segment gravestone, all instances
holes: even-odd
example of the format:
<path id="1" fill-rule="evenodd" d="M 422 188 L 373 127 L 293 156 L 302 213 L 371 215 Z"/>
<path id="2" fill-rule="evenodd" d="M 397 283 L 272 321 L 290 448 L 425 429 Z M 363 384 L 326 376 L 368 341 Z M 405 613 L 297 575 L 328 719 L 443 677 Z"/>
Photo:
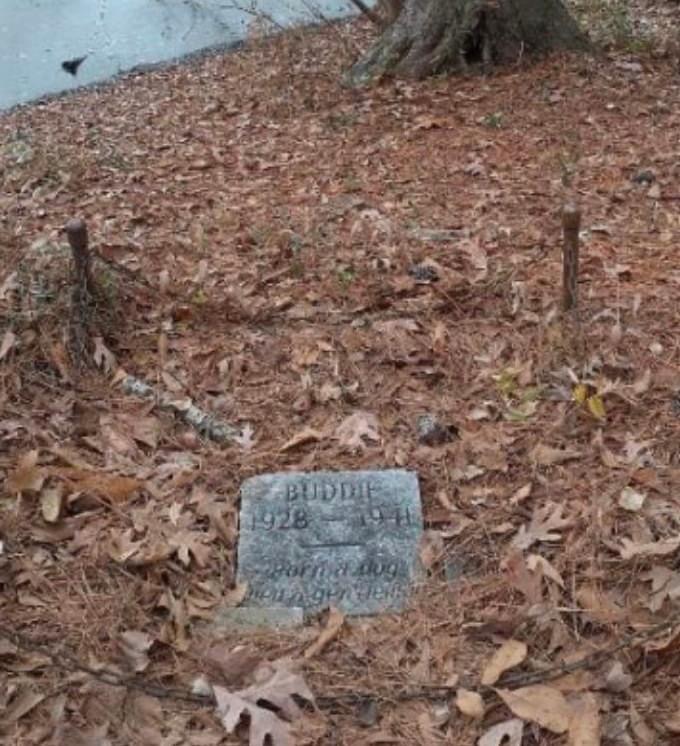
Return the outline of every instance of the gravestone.
<path id="1" fill-rule="evenodd" d="M 265 474 L 245 480 L 241 488 L 240 534 L 238 552 L 238 582 L 249 584 L 242 607 L 301 608 L 307 615 L 332 605 L 348 614 L 371 614 L 400 611 L 404 608 L 419 571 L 418 546 L 422 530 L 422 514 L 418 481 L 415 473 L 402 470 L 319 472 Z"/>

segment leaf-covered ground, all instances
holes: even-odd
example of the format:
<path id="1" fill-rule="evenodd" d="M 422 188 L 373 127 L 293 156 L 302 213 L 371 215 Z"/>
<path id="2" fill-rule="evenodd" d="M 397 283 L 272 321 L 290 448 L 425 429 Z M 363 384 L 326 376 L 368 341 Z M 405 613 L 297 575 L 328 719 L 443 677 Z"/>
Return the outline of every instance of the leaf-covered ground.
<path id="1" fill-rule="evenodd" d="M 677 644 L 680 528 L 680 354 L 677 340 L 680 230 L 680 78 L 674 56 L 619 52 L 592 58 L 559 58 L 488 77 L 388 83 L 362 92 L 341 87 L 341 74 L 370 33 L 361 23 L 251 42 L 243 51 L 123 79 L 112 85 L 17 110 L 1 117 L 0 442 L 0 732 L 3 743 L 232 744 L 247 734 L 226 735 L 239 718 L 252 743 L 363 744 L 511 743 L 674 743 L 680 733 Z M 239 602 L 234 579 L 239 483 L 257 473 L 290 470 L 383 468 L 396 466 L 419 472 L 427 533 L 420 553 L 429 575 L 404 616 L 347 620 L 335 613 L 286 634 L 213 633 L 210 623 L 220 604 Z M 70 274 L 62 226 L 74 215 L 87 220 L 101 294 L 92 313 L 98 339 L 91 366 L 78 374 L 69 362 Z M 179 400 L 186 397 L 240 433 L 224 446 L 200 437 L 187 423 L 121 390 L 122 370 Z M 566 200 L 578 201 L 582 214 L 579 318 L 561 315 L 561 208 Z M 440 424 L 440 438 L 426 436 L 423 415 Z M 299 707 L 313 695 L 317 709 Z"/>

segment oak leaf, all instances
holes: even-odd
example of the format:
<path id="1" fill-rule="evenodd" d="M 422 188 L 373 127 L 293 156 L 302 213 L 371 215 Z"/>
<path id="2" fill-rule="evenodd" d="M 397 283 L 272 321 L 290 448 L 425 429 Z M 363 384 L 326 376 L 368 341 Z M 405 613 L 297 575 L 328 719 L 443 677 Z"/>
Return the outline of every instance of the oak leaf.
<path id="1" fill-rule="evenodd" d="M 527 647 L 525 643 L 514 639 L 510 639 L 505 641 L 494 653 L 486 665 L 482 675 L 482 684 L 489 686 L 495 684 L 504 672 L 520 664 L 525 660 L 527 653 Z"/>
<path id="2" fill-rule="evenodd" d="M 509 720 L 499 723 L 491 728 L 482 736 L 478 739 L 478 746 L 510 746 L 521 746 L 524 726 L 524 722 L 520 719 L 514 718 Z"/>
<path id="3" fill-rule="evenodd" d="M 569 704 L 563 694 L 556 689 L 543 685 L 533 685 L 514 690 L 496 689 L 497 694 L 517 717 L 534 722 L 546 729 L 557 734 L 565 733 L 569 728 L 572 713 Z"/>
<path id="4" fill-rule="evenodd" d="M 378 420 L 374 414 L 363 411 L 358 411 L 348 417 L 340 423 L 335 432 L 336 439 L 344 446 L 351 450 L 357 450 L 365 448 L 366 445 L 365 440 L 376 441 L 380 441 L 379 428 Z"/>
<path id="5" fill-rule="evenodd" d="M 563 506 L 549 501 L 544 507 L 536 510 L 529 525 L 523 525 L 513 540 L 511 545 L 521 550 L 527 549 L 537 542 L 559 541 L 562 537 L 558 532 L 572 524 L 571 518 L 562 518 Z"/>

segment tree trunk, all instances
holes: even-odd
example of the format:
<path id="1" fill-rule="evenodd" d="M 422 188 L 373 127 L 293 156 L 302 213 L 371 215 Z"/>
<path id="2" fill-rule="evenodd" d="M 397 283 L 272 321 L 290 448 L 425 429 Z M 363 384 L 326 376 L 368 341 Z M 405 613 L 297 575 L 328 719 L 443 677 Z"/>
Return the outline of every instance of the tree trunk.
<path id="1" fill-rule="evenodd" d="M 418 78 L 445 72 L 457 72 L 517 62 L 524 57 L 533 57 L 556 50 L 588 51 L 590 44 L 560 0 L 405 0 L 399 16 L 384 32 L 377 42 L 349 72 L 349 83 L 362 86 L 390 75 L 401 75 Z"/>

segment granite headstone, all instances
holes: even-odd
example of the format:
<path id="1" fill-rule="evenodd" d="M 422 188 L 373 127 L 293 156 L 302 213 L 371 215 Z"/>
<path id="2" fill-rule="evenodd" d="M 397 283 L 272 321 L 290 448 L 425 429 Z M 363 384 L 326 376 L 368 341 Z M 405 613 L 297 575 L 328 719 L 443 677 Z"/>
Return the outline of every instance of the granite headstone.
<path id="1" fill-rule="evenodd" d="M 306 615 L 333 605 L 348 614 L 373 614 L 403 610 L 419 571 L 418 546 L 422 531 L 422 514 L 418 480 L 415 473 L 402 470 L 378 470 L 372 471 L 318 472 L 265 474 L 245 480 L 241 489 L 240 533 L 237 581 L 249 584 L 243 607 L 301 608 Z"/>

